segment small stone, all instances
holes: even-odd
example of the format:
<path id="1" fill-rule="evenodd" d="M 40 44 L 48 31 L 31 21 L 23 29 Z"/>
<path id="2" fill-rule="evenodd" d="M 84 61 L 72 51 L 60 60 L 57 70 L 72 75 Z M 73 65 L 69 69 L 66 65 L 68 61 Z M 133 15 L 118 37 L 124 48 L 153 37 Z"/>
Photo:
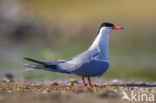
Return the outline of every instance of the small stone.
<path id="1" fill-rule="evenodd" d="M 16 90 L 17 90 L 17 87 L 15 86 L 11 89 Z"/>
<path id="2" fill-rule="evenodd" d="M 70 86 L 73 86 L 73 83 L 70 82 L 66 85 Z"/>
<path id="3" fill-rule="evenodd" d="M 5 77 L 9 80 L 11 81 L 9 82 L 13 82 L 14 80 L 14 75 L 12 73 L 9 73 L 5 74 Z"/>
<path id="4" fill-rule="evenodd" d="M 76 84 L 74 83 L 78 84 L 78 80 L 74 78 L 71 79 L 67 82 L 71 83 Z"/>
<path id="5" fill-rule="evenodd" d="M 56 82 L 52 82 L 54 83 L 50 84 L 50 86 L 58 86 L 58 83 Z"/>
<path id="6" fill-rule="evenodd" d="M 33 91 L 37 91 L 38 89 L 39 88 L 34 88 Z"/>
<path id="7" fill-rule="evenodd" d="M 11 90 L 8 90 L 8 93 L 11 93 Z"/>
<path id="8" fill-rule="evenodd" d="M 51 91 L 47 88 L 43 91 L 41 92 L 44 94 L 49 93 Z"/>
<path id="9" fill-rule="evenodd" d="M 118 79 L 114 79 L 110 82 L 114 83 L 118 83 L 120 81 Z"/>
<path id="10" fill-rule="evenodd" d="M 3 81 L 1 82 L 5 83 L 9 83 L 11 81 L 7 78 L 5 78 L 1 80 Z"/>

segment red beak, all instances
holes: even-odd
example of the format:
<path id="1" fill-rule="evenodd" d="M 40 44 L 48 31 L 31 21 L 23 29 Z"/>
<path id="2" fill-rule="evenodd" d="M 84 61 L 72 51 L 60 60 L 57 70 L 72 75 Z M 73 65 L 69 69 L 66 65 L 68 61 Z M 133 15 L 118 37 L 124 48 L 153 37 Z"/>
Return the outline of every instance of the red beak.
<path id="1" fill-rule="evenodd" d="M 116 26 L 112 27 L 112 29 L 124 29 L 124 28 L 119 26 Z"/>

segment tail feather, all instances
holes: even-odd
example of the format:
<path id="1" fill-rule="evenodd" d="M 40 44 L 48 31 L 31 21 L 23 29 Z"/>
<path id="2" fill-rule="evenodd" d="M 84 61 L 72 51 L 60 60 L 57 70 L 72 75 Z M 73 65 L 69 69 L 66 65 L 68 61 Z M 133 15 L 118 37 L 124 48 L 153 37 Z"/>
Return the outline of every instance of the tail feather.
<path id="1" fill-rule="evenodd" d="M 23 65 L 27 67 L 30 67 L 31 68 L 43 70 L 56 72 L 65 73 L 70 73 L 70 72 L 63 70 L 59 69 L 55 69 L 54 67 L 54 69 L 50 67 L 53 65 L 48 65 L 44 66 L 46 65 L 34 64 L 30 64 L 24 63 Z M 46 67 L 47 66 L 49 67 Z"/>
<path id="2" fill-rule="evenodd" d="M 43 69 L 43 65 L 30 64 L 24 63 L 23 65 L 27 67 L 38 69 Z"/>
<path id="3" fill-rule="evenodd" d="M 23 64 L 24 66 L 36 69 L 44 70 L 49 71 L 57 72 L 66 73 L 70 73 L 57 67 L 58 62 L 59 63 L 62 63 L 64 61 L 52 62 L 47 62 L 34 59 L 29 58 L 25 58 L 24 59 L 38 64 L 29 64 L 25 63 Z"/>
<path id="4" fill-rule="evenodd" d="M 37 63 L 37 64 L 24 64 L 24 66 L 32 67 L 32 68 L 49 68 L 49 69 L 57 69 L 57 65 L 56 64 L 49 64 L 49 62 L 45 62 L 40 60 L 32 59 L 32 58 L 24 58 L 26 60 Z M 37 65 L 38 64 L 38 65 Z"/>
<path id="5" fill-rule="evenodd" d="M 24 63 L 23 65 L 27 67 L 34 68 L 32 69 L 37 69 L 49 71 L 57 72 L 54 68 L 54 70 L 51 68 L 47 68 L 43 66 L 45 65 L 34 64 L 30 64 Z"/>
<path id="6" fill-rule="evenodd" d="M 40 64 L 45 65 L 49 64 L 48 63 L 43 61 L 30 58 L 23 58 L 26 60 Z"/>

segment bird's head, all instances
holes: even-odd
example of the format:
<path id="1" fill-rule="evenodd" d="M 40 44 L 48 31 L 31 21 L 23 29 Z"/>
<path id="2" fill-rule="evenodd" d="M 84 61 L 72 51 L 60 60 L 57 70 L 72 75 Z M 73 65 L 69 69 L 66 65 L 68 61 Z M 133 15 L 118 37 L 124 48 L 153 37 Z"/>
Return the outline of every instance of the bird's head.
<path id="1" fill-rule="evenodd" d="M 123 29 L 125 28 L 118 26 L 113 25 L 115 24 L 104 22 L 106 23 L 102 23 L 99 29 L 101 30 L 105 29 L 104 30 L 108 31 L 115 30 Z"/>

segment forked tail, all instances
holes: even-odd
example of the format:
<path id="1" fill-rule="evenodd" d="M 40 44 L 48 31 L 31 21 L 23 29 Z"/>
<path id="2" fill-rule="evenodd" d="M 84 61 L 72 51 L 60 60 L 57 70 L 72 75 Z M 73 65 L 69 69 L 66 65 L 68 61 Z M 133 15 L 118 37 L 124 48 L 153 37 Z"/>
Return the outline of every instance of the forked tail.
<path id="1" fill-rule="evenodd" d="M 24 66 L 36 69 L 40 69 L 43 70 L 57 72 L 68 73 L 70 73 L 66 71 L 59 68 L 58 65 L 59 62 L 48 62 L 34 59 L 30 58 L 24 58 L 24 59 L 38 64 L 31 64 L 25 63 L 23 64 Z"/>

